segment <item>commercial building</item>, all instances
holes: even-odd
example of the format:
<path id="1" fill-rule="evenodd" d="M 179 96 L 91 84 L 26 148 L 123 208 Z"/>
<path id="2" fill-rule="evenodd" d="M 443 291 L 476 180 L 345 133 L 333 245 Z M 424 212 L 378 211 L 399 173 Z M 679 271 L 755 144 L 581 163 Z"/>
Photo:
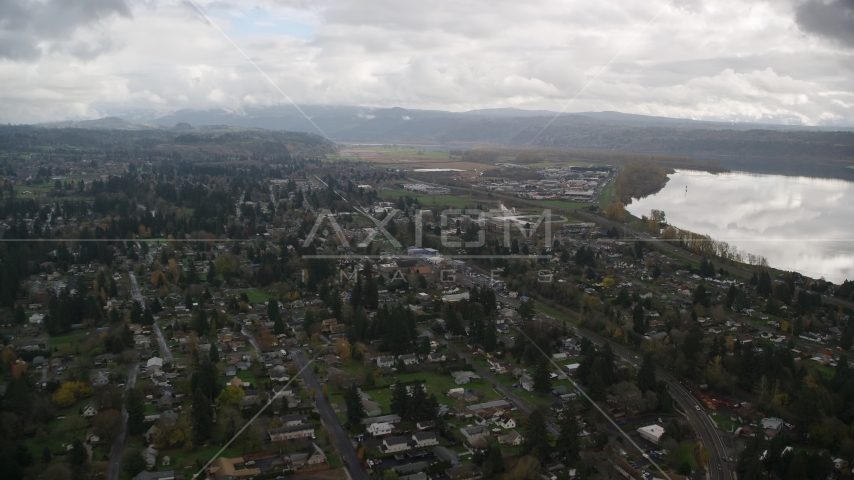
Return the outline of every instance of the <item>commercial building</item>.
<path id="1" fill-rule="evenodd" d="M 643 427 L 636 429 L 642 438 L 655 444 L 658 445 L 660 440 L 664 433 L 664 428 L 658 425 L 651 425 Z"/>

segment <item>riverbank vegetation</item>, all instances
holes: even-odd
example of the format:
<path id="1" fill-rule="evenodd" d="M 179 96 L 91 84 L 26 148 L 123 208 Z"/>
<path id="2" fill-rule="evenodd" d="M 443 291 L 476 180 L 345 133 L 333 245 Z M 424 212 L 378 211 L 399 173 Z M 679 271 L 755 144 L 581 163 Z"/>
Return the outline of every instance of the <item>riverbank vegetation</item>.
<path id="1" fill-rule="evenodd" d="M 668 172 L 664 167 L 648 162 L 629 162 L 620 172 L 616 180 L 616 192 L 619 199 L 623 204 L 630 204 L 633 198 L 642 198 L 655 193 L 662 189 L 668 180 L 667 176 Z"/>

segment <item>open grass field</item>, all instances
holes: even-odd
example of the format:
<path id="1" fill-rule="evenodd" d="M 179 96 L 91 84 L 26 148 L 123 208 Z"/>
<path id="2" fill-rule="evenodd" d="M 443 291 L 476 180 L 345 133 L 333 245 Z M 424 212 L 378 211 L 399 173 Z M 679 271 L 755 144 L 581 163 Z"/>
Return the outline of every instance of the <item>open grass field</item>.
<path id="1" fill-rule="evenodd" d="M 566 321 L 574 326 L 577 323 L 575 317 L 574 317 L 555 308 L 539 301 L 535 300 L 535 310 L 540 312 L 551 317 L 559 320 Z"/>
<path id="2" fill-rule="evenodd" d="M 251 303 L 265 303 L 269 301 L 272 295 L 257 289 L 251 289 L 246 291 L 248 297 Z"/>
<path id="3" fill-rule="evenodd" d="M 88 337 L 90 333 L 86 331 L 81 331 L 60 336 L 52 337 L 50 343 L 51 347 L 56 347 L 62 344 L 75 344 L 83 340 Z"/>
<path id="4" fill-rule="evenodd" d="M 431 208 L 436 207 L 437 210 L 446 206 L 453 208 L 474 208 L 479 204 L 483 205 L 485 203 L 483 199 L 450 195 L 415 195 L 405 190 L 381 190 L 377 193 L 384 201 L 395 201 L 401 197 L 408 197 L 417 198 L 422 207 L 426 207 Z"/>

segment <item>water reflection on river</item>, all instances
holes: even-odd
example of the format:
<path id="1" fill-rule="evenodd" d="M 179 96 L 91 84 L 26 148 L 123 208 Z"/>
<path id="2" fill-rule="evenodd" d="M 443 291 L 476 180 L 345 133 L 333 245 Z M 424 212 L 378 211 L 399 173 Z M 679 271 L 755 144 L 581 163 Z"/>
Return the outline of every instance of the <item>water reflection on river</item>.
<path id="1" fill-rule="evenodd" d="M 663 189 L 656 194 L 634 202 L 626 208 L 635 216 L 648 215 L 651 209 L 664 210 L 667 222 L 677 227 L 708 235 L 717 240 L 723 240 L 746 252 L 764 256 L 773 268 L 794 270 L 815 278 L 822 277 L 837 283 L 854 278 L 854 183 L 845 181 L 736 172 L 716 175 L 704 172 L 677 171 Z"/>

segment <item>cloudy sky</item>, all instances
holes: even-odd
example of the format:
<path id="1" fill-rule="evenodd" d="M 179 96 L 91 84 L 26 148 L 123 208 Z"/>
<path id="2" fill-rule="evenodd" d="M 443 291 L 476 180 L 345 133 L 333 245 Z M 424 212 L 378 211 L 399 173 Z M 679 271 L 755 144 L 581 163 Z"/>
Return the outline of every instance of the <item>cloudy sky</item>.
<path id="1" fill-rule="evenodd" d="M 606 110 L 697 119 L 854 126 L 854 0 L 598 0 L 465 1 L 243 0 L 0 0 L 0 122 L 23 123 L 90 118 L 135 111 L 152 115 L 183 109 L 223 108 L 238 111 L 248 106 L 288 103 L 286 95 L 299 104 L 356 105 L 451 110 L 510 107 L 573 112 Z M 239 48 L 263 70 L 275 87 L 249 62 Z"/>

